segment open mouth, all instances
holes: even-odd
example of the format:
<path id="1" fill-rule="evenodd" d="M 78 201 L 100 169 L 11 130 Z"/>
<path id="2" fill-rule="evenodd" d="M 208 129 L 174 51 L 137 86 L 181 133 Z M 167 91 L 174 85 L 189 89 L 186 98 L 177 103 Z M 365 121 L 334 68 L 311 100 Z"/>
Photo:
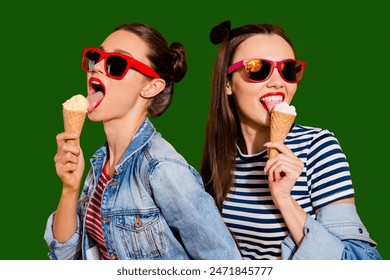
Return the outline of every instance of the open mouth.
<path id="1" fill-rule="evenodd" d="M 105 94 L 105 87 L 103 83 L 99 79 L 95 78 L 91 78 L 89 81 L 89 93 L 87 98 L 90 105 L 89 104 L 88 112 L 90 112 L 97 108 L 100 105 L 104 98 Z"/>
<path id="2" fill-rule="evenodd" d="M 271 112 L 275 106 L 276 105 L 284 100 L 284 94 L 282 93 L 270 93 L 272 94 L 267 94 L 263 95 L 260 99 L 260 102 L 265 109 L 269 112 Z"/>
<path id="3" fill-rule="evenodd" d="M 105 91 L 104 86 L 97 81 L 91 81 L 91 90 L 92 94 L 99 92 L 102 92 L 104 94 Z"/>

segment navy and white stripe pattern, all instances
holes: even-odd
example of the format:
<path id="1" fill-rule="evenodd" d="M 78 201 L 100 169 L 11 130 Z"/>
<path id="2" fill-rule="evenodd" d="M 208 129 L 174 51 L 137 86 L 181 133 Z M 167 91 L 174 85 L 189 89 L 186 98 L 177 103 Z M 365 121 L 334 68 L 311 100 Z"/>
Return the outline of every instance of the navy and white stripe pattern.
<path id="1" fill-rule="evenodd" d="M 263 171 L 265 164 L 268 159 L 267 151 L 252 155 L 243 155 L 238 148 L 238 156 L 236 160 L 236 169 L 234 173 L 234 185 L 229 192 L 223 207 L 223 219 L 238 242 L 243 259 L 278 259 L 281 255 L 281 242 L 288 234 L 288 229 L 278 209 L 273 203 L 268 184 L 268 178 Z M 316 210 L 337 200 L 355 196 L 350 176 L 349 166 L 337 140 L 331 132 L 322 129 L 302 126 L 295 124 L 286 139 L 285 143 L 304 163 L 304 169 L 292 190 L 292 195 L 305 211 L 314 218 Z"/>

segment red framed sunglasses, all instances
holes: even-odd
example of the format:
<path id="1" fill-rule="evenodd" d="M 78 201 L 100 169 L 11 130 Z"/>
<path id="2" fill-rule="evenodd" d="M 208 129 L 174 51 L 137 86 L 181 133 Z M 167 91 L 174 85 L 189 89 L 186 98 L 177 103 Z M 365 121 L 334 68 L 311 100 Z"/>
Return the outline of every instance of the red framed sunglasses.
<path id="1" fill-rule="evenodd" d="M 274 68 L 277 68 L 283 80 L 289 83 L 298 83 L 302 79 L 306 63 L 300 60 L 289 59 L 280 61 L 273 61 L 265 59 L 257 58 L 252 59 L 247 59 L 239 61 L 233 64 L 228 67 L 228 74 L 230 74 L 238 69 L 243 65 L 245 69 L 245 74 L 248 81 L 253 82 L 263 82 L 270 78 L 272 74 Z"/>
<path id="2" fill-rule="evenodd" d="M 117 52 L 105 52 L 100 49 L 96 48 L 85 48 L 83 52 L 82 61 L 82 69 L 87 72 L 92 72 L 95 65 L 104 59 L 105 62 L 104 65 L 105 72 L 107 76 L 118 80 L 122 79 L 130 68 L 133 68 L 145 75 L 154 78 L 161 78 L 152 68 L 137 60 L 130 56 Z"/>

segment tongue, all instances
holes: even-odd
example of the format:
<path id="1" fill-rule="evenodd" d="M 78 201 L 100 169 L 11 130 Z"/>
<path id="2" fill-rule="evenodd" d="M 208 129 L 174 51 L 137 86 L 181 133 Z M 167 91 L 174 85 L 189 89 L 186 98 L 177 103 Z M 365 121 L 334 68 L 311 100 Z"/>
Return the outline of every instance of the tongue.
<path id="1" fill-rule="evenodd" d="M 89 103 L 88 112 L 90 112 L 94 110 L 95 108 L 99 106 L 102 101 L 104 97 L 104 96 L 103 92 L 100 91 L 88 96 L 87 99 Z"/>
<path id="2" fill-rule="evenodd" d="M 268 111 L 268 112 L 272 112 L 272 111 L 275 106 L 276 105 L 282 101 L 262 101 L 262 102 L 266 107 Z"/>

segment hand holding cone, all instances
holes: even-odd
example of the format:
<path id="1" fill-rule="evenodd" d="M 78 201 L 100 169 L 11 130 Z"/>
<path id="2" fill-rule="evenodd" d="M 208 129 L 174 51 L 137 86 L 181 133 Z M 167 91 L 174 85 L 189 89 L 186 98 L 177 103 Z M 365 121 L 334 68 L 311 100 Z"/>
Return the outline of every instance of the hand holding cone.
<path id="1" fill-rule="evenodd" d="M 285 102 L 281 102 L 275 106 L 271 113 L 270 134 L 270 142 L 277 142 L 284 143 L 285 140 L 288 134 L 295 119 L 296 115 L 295 111 L 295 107 L 289 105 Z M 273 148 L 270 148 L 268 154 L 270 158 L 275 157 L 279 153 L 277 149 Z"/>
<path id="2" fill-rule="evenodd" d="M 79 94 L 74 96 L 68 100 L 63 104 L 63 114 L 64 128 L 65 132 L 74 132 L 80 135 L 83 127 L 87 112 L 88 102 L 86 98 L 83 95 Z M 68 140 L 67 143 L 78 146 L 79 144 L 79 138 L 72 140 Z"/>

